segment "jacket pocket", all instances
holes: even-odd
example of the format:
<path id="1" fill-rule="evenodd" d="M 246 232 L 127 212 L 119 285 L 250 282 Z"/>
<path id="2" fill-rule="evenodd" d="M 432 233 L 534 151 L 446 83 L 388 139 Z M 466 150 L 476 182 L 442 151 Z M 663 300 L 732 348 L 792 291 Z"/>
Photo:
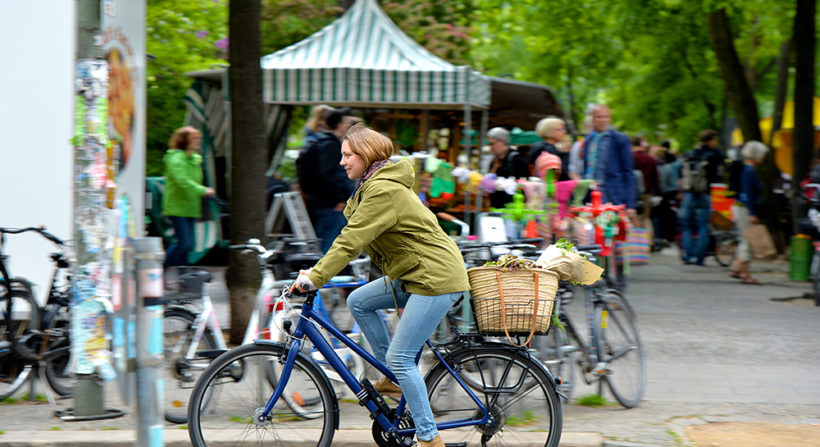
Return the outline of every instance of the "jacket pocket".
<path id="1" fill-rule="evenodd" d="M 400 279 L 403 275 L 417 267 L 420 263 L 418 257 L 414 253 L 406 252 L 398 256 L 393 256 L 389 261 L 385 267 L 385 273 L 392 279 Z"/>

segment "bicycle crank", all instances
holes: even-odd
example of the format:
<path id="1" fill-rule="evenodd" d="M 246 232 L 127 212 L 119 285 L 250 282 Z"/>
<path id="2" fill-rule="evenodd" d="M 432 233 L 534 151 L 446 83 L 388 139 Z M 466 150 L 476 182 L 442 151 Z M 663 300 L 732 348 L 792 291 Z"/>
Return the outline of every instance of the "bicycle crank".
<path id="1" fill-rule="evenodd" d="M 403 438 L 396 434 L 392 434 L 384 430 L 377 420 L 373 422 L 372 433 L 374 439 L 379 447 L 410 447 L 413 443 L 413 437 Z M 397 425 L 396 423 L 398 429 L 407 429 L 415 427 L 411 416 L 406 414 L 397 420 Z M 390 421 L 395 420 L 395 410 L 391 410 L 389 414 L 386 415 Z"/>

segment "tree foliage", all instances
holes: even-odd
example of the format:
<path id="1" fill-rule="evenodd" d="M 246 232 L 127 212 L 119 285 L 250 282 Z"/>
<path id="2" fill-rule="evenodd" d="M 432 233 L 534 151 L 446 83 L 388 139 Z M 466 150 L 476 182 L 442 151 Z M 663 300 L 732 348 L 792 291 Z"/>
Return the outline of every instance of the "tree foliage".
<path id="1" fill-rule="evenodd" d="M 191 78 L 184 76 L 186 72 L 227 65 L 227 5 L 226 0 L 150 0 L 147 5 L 146 16 L 146 49 L 148 54 L 146 87 L 147 115 L 146 169 L 148 175 L 162 175 L 162 157 L 167 147 L 167 143 L 174 130 L 183 124 L 185 113 L 183 98 L 191 83 Z"/>
<path id="2" fill-rule="evenodd" d="M 709 12 L 726 7 L 734 35 L 734 43 L 751 87 L 757 95 L 761 116 L 770 115 L 776 80 L 775 65 L 780 46 L 790 35 L 790 17 L 793 13 L 793 2 L 772 2 L 764 0 L 555 0 L 548 2 L 533 0 L 476 0 L 477 19 L 472 44 L 474 63 L 486 73 L 545 84 L 553 87 L 561 104 L 575 122 L 581 118 L 588 103 L 604 101 L 612 105 L 614 121 L 622 130 L 647 134 L 651 138 L 674 137 L 685 147 L 691 146 L 699 130 L 706 128 L 720 129 L 729 113 L 724 87 L 708 34 L 706 18 Z"/>

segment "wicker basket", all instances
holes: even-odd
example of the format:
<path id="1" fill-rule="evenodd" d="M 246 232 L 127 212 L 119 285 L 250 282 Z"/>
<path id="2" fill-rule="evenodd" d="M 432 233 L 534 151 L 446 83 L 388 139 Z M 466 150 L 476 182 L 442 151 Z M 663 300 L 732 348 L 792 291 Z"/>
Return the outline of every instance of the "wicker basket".
<path id="1" fill-rule="evenodd" d="M 471 289 L 471 299 L 477 328 L 480 333 L 488 335 L 506 334 L 509 339 L 511 335 L 528 335 L 527 344 L 534 334 L 545 334 L 549 328 L 558 282 L 558 275 L 551 271 L 537 268 L 513 271 L 493 266 L 469 268 L 468 273 Z"/>

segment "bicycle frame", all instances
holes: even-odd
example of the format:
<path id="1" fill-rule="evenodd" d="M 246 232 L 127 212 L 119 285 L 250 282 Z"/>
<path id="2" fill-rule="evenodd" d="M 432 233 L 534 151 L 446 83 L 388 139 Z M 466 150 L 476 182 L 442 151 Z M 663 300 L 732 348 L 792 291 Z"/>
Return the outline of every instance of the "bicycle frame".
<path id="1" fill-rule="evenodd" d="M 596 300 L 594 286 L 584 286 L 585 298 L 585 311 L 587 320 L 587 324 L 590 330 L 589 342 L 588 344 L 576 326 L 563 309 L 560 311 L 565 316 L 561 320 L 566 332 L 573 341 L 577 344 L 579 349 L 583 354 L 585 360 L 587 360 L 590 371 L 597 369 L 599 361 L 598 356 L 593 347 L 597 345 L 598 332 L 593 329 L 595 316 L 595 304 Z"/>
<path id="2" fill-rule="evenodd" d="M 330 344 L 313 324 L 317 323 L 392 381 L 396 383 L 396 377 L 387 367 L 316 312 L 313 308 L 313 297 L 309 296 L 302 306 L 302 313 L 293 333 L 280 379 L 262 414 L 265 418 L 271 413 L 275 404 L 284 391 L 302 344 L 302 338 L 307 337 L 325 358 L 333 369 L 339 374 L 349 388 L 376 419 L 387 433 L 395 429 L 400 436 L 413 436 L 416 428 L 400 429 L 383 414 L 375 401 L 368 397 L 368 393 L 349 370 Z M 482 411 L 482 419 L 464 419 L 437 423 L 437 428 L 441 430 L 485 424 L 489 421 L 490 415 L 486 407 L 461 378 L 445 361 L 440 352 L 428 340 L 426 344 L 431 348 L 438 359 Z M 406 407 L 406 400 L 403 395 L 396 410 L 397 417 L 403 415 Z"/>

